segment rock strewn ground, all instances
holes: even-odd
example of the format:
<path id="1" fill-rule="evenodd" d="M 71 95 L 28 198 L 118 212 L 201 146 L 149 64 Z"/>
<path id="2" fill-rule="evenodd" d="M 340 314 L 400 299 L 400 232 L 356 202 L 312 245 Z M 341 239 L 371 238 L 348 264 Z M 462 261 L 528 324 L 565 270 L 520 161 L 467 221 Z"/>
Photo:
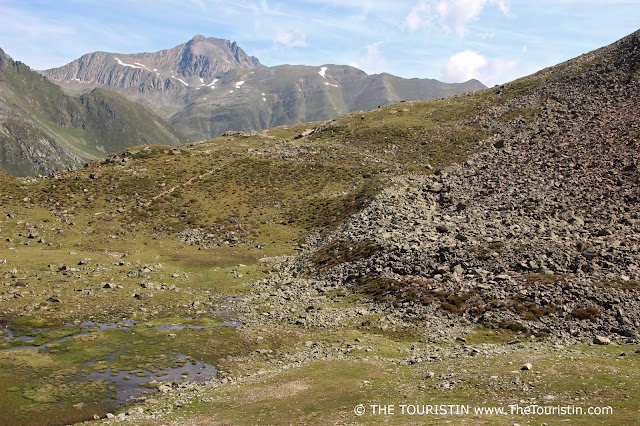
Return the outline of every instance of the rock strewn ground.
<path id="1" fill-rule="evenodd" d="M 397 185 L 383 192 L 365 209 L 332 234 L 312 244 L 305 257 L 296 260 L 298 274 L 308 274 L 310 258 L 334 242 L 374 243 L 383 248 L 372 255 L 316 270 L 316 285 L 361 289 L 370 282 L 386 284 L 387 290 L 381 293 L 372 286 L 365 290 L 397 303 L 411 317 L 425 317 L 428 305 L 447 303 L 449 315 L 461 314 L 470 321 L 515 326 L 519 322 L 534 331 L 577 336 L 612 333 L 635 338 L 640 328 L 637 282 L 640 278 L 639 166 L 640 123 L 636 120 L 640 104 L 640 82 L 636 74 L 640 44 L 637 32 L 616 44 L 562 65 L 564 71 L 557 77 L 474 120 L 494 134 L 487 142 L 493 145 L 462 164 L 454 164 L 435 176 L 397 179 Z"/>

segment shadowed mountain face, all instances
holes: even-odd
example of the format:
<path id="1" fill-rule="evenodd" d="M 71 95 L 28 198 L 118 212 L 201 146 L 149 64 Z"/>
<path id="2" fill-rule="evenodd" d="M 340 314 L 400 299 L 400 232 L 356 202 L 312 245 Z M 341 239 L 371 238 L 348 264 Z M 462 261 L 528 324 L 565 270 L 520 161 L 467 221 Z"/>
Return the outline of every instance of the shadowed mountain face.
<path id="1" fill-rule="evenodd" d="M 176 145 L 185 141 L 183 137 L 169 124 L 147 108 L 116 93 L 96 89 L 77 97 L 67 95 L 57 86 L 22 63 L 14 61 L 0 49 L 0 170 L 18 176 L 40 174 L 80 167 L 89 160 L 103 158 L 107 155 L 135 145 L 150 144 Z"/>
<path id="2" fill-rule="evenodd" d="M 336 65 L 316 66 L 289 66 L 263 67 L 255 57 L 250 57 L 233 41 L 197 36 L 188 42 L 171 49 L 153 53 L 121 54 L 98 52 L 88 54 L 60 68 L 43 71 L 43 74 L 67 90 L 81 92 L 100 87 L 119 92 L 150 106 L 191 139 L 202 139 L 217 136 L 228 130 L 259 130 L 274 126 L 315 120 L 332 119 L 353 111 L 370 109 L 402 100 L 420 100 L 449 96 L 486 87 L 476 80 L 460 84 L 448 84 L 428 79 L 404 79 L 387 74 L 369 75 L 353 67 Z"/>

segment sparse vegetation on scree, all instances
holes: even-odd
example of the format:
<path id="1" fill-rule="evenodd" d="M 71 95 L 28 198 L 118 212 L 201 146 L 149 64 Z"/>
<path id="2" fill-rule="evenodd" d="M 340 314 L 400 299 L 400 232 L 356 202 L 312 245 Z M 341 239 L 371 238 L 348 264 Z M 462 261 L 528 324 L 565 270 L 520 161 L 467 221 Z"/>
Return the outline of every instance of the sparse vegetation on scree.
<path id="1" fill-rule="evenodd" d="M 252 133 L 230 132 L 218 138 L 185 146 L 136 146 L 78 170 L 40 178 L 0 178 L 0 424 L 114 423 L 125 419 L 134 424 L 302 424 L 387 423 L 522 424 L 528 423 L 633 424 L 640 406 L 638 273 L 639 258 L 637 139 L 638 76 L 633 72 L 640 44 L 636 33 L 613 45 L 506 85 L 445 99 L 401 103 L 324 122 L 287 126 Z M 400 413 L 400 405 L 469 405 L 472 413 L 417 416 Z M 537 413 L 526 416 L 509 410 L 512 404 L 582 407 L 584 414 Z M 396 405 L 395 415 L 374 415 L 371 404 Z M 588 416 L 586 407 L 611 407 L 605 416 Z M 506 414 L 472 412 L 480 407 L 504 407 Z M 363 416 L 353 412 L 358 403 L 366 407 Z"/>

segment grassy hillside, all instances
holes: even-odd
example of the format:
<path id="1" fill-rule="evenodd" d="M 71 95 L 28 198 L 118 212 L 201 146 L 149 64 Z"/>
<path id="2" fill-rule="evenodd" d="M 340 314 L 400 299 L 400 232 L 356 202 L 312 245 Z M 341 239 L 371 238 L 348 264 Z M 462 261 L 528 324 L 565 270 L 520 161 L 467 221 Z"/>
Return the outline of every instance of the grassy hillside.
<path id="1" fill-rule="evenodd" d="M 76 331 L 59 325 L 85 321 L 117 322 L 123 319 L 183 323 L 188 316 L 203 321 L 220 321 L 224 316 L 209 312 L 222 310 L 228 297 L 246 294 L 245 283 L 276 273 L 279 263 L 260 259 L 292 254 L 307 236 L 328 232 L 364 206 L 376 191 L 392 183 L 393 174 L 410 170 L 429 173 L 476 150 L 483 133 L 461 128 L 466 137 L 460 139 L 452 128 L 448 133 L 433 132 L 441 124 L 449 125 L 474 113 L 491 99 L 491 95 L 478 93 L 443 102 L 408 103 L 353 115 L 334 121 L 283 127 L 256 134 L 236 133 L 201 143 L 181 146 L 134 147 L 85 168 L 31 181 L 2 177 L 0 233 L 3 257 L 0 272 L 4 285 L 1 314 L 5 325 L 36 339 L 26 344 L 38 344 Z M 213 362 L 234 353 L 242 356 L 256 347 L 234 330 L 211 330 L 227 347 L 203 347 L 193 335 L 189 346 L 184 339 L 165 340 L 165 332 L 149 328 L 149 338 L 161 353 L 175 351 Z M 14 405 L 40 413 L 63 412 L 77 400 L 62 394 L 46 405 L 31 397 L 27 389 L 44 389 L 57 383 L 50 367 L 36 367 L 36 376 L 4 375 L 5 386 L 25 387 L 24 399 Z M 69 365 L 69 372 L 95 371 L 69 362 L 87 350 L 85 344 L 74 338 L 46 357 L 55 365 Z M 122 368 L 134 368 L 127 360 L 129 348 L 110 355 L 90 353 L 82 357 L 117 357 Z M 127 334 L 107 331 L 105 344 L 116 344 L 111 339 L 128 339 Z M 85 411 L 72 409 L 68 418 L 82 419 Z M 0 355 L 0 361 L 9 368 L 13 363 Z M 139 361 L 153 356 L 145 349 Z M 14 341 L 1 344 L 7 347 L 23 344 Z M 290 338 L 284 338 L 273 344 L 286 345 Z M 94 395 L 93 390 L 84 389 L 82 395 Z"/>

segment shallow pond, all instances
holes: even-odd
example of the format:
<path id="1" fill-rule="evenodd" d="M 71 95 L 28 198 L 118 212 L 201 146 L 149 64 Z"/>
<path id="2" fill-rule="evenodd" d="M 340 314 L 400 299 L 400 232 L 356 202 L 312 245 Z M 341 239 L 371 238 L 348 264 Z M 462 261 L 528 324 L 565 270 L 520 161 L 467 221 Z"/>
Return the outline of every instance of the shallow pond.
<path id="1" fill-rule="evenodd" d="M 160 370 L 154 373 L 146 371 L 142 374 L 133 374 L 129 371 L 119 371 L 114 373 L 110 367 L 103 371 L 95 371 L 88 374 L 80 374 L 81 380 L 98 380 L 102 379 L 115 385 L 117 393 L 117 402 L 121 403 L 140 396 L 146 393 L 156 392 L 154 388 L 157 382 L 175 382 L 188 381 L 203 382 L 216 377 L 217 373 L 216 367 L 196 360 L 187 361 L 186 355 L 177 359 L 182 359 L 186 361 L 184 364 L 180 363 L 168 368 Z"/>

